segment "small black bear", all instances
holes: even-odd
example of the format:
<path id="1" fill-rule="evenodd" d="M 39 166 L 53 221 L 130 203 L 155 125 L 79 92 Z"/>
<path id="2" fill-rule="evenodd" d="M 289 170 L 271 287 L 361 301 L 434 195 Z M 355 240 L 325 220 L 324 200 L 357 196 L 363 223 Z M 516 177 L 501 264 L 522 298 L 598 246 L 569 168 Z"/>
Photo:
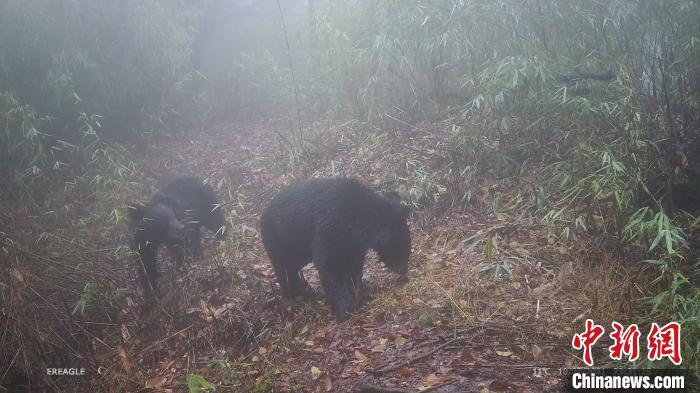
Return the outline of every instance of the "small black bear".
<path id="1" fill-rule="evenodd" d="M 347 313 L 353 301 L 353 288 L 361 284 L 363 266 L 367 250 L 372 248 L 391 271 L 406 276 L 411 248 L 411 239 L 407 219 L 410 210 L 401 204 L 397 193 L 390 193 L 382 197 L 353 178 L 317 178 L 298 183 L 280 191 L 270 202 L 262 214 L 260 226 L 263 243 L 273 266 L 283 297 L 293 298 L 302 293 L 307 284 L 300 270 L 312 260 L 319 273 L 320 281 L 329 301 L 333 315 L 340 321 L 349 318 Z"/>
<path id="2" fill-rule="evenodd" d="M 162 243 L 173 255 L 179 268 L 183 267 L 185 249 L 194 257 L 201 255 L 201 226 L 215 232 L 215 238 L 218 243 L 224 239 L 229 225 L 225 219 L 223 210 L 213 190 L 196 177 L 177 177 L 153 195 L 147 204 L 129 207 L 130 228 L 133 234 L 131 246 L 136 253 L 137 271 L 146 297 L 150 299 L 157 291 L 158 270 L 157 261 L 157 252 Z"/>

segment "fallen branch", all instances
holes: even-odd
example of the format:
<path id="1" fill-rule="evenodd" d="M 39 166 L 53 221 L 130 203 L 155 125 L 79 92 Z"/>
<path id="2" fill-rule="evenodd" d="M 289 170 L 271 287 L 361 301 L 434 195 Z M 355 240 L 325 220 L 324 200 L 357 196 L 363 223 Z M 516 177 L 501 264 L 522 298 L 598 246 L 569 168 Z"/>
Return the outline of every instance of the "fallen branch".
<path id="1" fill-rule="evenodd" d="M 442 344 L 431 350 L 419 355 L 410 358 L 406 361 L 394 366 L 387 367 L 380 369 L 369 370 L 368 372 L 376 376 L 396 371 L 402 368 L 407 367 L 416 362 L 430 356 L 444 348 L 457 342 L 464 341 L 467 337 L 459 337 L 448 341 Z"/>
<path id="2" fill-rule="evenodd" d="M 355 387 L 354 393 L 415 393 L 417 391 L 398 388 L 387 388 L 375 385 L 362 384 Z"/>
<path id="3" fill-rule="evenodd" d="M 424 353 L 410 358 L 406 361 L 394 366 L 386 367 L 378 369 L 368 370 L 368 372 L 376 376 L 382 375 L 391 372 L 396 371 L 402 368 L 407 367 L 418 361 L 430 356 L 439 351 L 457 342 L 465 341 L 468 335 L 477 330 L 485 328 L 484 324 L 476 326 L 473 326 L 462 331 L 462 336 L 450 340 L 440 345 L 435 348 Z"/>
<path id="4" fill-rule="evenodd" d="M 419 391 L 413 390 L 387 387 L 383 387 L 376 385 L 365 384 L 361 384 L 355 387 L 354 393 L 416 393 Z M 457 379 L 451 379 L 447 381 L 428 387 L 420 391 L 420 393 L 424 393 L 429 392 L 454 383 Z"/>

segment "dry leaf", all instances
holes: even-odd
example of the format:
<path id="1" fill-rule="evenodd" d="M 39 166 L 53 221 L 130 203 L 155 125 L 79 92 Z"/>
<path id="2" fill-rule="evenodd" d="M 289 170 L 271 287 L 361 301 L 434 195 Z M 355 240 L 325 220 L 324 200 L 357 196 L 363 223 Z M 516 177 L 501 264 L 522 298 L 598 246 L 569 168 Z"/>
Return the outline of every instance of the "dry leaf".
<path id="1" fill-rule="evenodd" d="M 397 374 L 402 377 L 407 378 L 408 378 L 412 377 L 415 373 L 416 372 L 412 369 L 408 368 L 402 368 L 397 371 Z"/>
<path id="2" fill-rule="evenodd" d="M 372 348 L 371 347 L 371 352 L 380 353 L 381 353 L 385 352 L 386 348 L 384 345 L 379 345 Z"/>
<path id="3" fill-rule="evenodd" d="M 358 361 L 363 362 L 367 362 L 368 360 L 367 356 L 366 356 L 358 350 L 355 350 L 355 356 Z"/>
<path id="4" fill-rule="evenodd" d="M 131 336 L 130 332 L 125 324 L 122 324 L 120 327 L 120 332 L 124 341 L 128 343 L 129 342 L 131 341 Z"/>
<path id="5" fill-rule="evenodd" d="M 496 350 L 496 354 L 500 356 L 506 357 L 510 357 L 514 354 L 510 351 L 500 351 Z"/>
<path id="6" fill-rule="evenodd" d="M 489 384 L 489 389 L 499 391 L 505 391 L 509 390 L 513 388 L 513 384 L 510 382 L 505 380 L 499 379 L 495 380 Z"/>
<path id="7" fill-rule="evenodd" d="M 470 351 L 463 351 L 461 354 L 461 359 L 468 364 L 472 364 L 476 362 L 477 359 L 474 356 Z"/>
<path id="8" fill-rule="evenodd" d="M 544 353 L 542 349 L 537 345 L 533 343 L 532 350 L 532 355 L 533 359 L 537 361 L 541 361 L 544 360 Z"/>
<path id="9" fill-rule="evenodd" d="M 127 375 L 131 376 L 132 374 L 133 366 L 124 348 L 120 343 L 117 347 L 117 351 L 123 367 Z"/>
<path id="10" fill-rule="evenodd" d="M 552 296 L 558 292 L 558 289 L 556 288 L 554 283 L 544 283 L 533 290 L 533 294 L 534 294 L 536 298 L 542 298 Z"/>
<path id="11" fill-rule="evenodd" d="M 318 367 L 314 366 L 312 366 L 311 369 L 312 378 L 313 380 L 317 380 L 320 376 L 322 373 L 322 372 Z"/>
<path id="12" fill-rule="evenodd" d="M 432 373 L 431 373 L 422 380 L 421 384 L 422 385 L 416 388 L 420 391 L 421 391 L 439 383 L 439 378 L 436 374 Z"/>
<path id="13" fill-rule="evenodd" d="M 145 383 L 145 388 L 158 388 L 163 386 L 167 382 L 167 378 L 163 376 L 156 376 L 147 381 L 146 385 Z"/>
<path id="14" fill-rule="evenodd" d="M 176 360 L 172 360 L 169 362 L 163 367 L 162 368 L 163 371 L 167 371 L 175 364 Z"/>

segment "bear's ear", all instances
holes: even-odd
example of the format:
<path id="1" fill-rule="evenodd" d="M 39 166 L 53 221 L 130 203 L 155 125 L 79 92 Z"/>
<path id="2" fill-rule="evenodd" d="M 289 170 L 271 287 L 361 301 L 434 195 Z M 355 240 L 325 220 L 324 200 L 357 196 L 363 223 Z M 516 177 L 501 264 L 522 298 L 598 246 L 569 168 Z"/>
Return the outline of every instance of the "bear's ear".
<path id="1" fill-rule="evenodd" d="M 127 214 L 129 219 L 131 223 L 136 223 L 140 221 L 144 216 L 144 206 L 139 204 L 135 205 L 128 206 L 127 210 Z"/>

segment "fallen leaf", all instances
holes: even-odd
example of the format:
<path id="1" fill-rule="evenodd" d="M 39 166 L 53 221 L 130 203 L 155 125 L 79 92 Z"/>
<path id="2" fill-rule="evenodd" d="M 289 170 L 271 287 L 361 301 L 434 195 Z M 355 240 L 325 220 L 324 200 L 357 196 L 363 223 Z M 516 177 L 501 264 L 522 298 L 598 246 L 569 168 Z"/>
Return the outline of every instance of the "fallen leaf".
<path id="1" fill-rule="evenodd" d="M 544 283 L 533 290 L 533 295 L 534 293 L 535 297 L 541 299 L 545 297 L 549 297 L 555 295 L 558 291 L 554 283 Z"/>
<path id="2" fill-rule="evenodd" d="M 130 342 L 131 340 L 131 334 L 128 328 L 125 324 L 122 324 L 120 328 L 121 335 L 125 342 Z"/>
<path id="3" fill-rule="evenodd" d="M 509 357 L 513 355 L 514 354 L 510 351 L 500 351 L 496 350 L 496 354 L 500 356 L 507 357 Z"/>
<path id="4" fill-rule="evenodd" d="M 432 327 L 436 326 L 437 322 L 437 318 L 433 315 L 428 313 L 422 313 L 418 318 L 418 322 L 424 327 Z"/>
<path id="5" fill-rule="evenodd" d="M 133 366 L 124 348 L 120 343 L 117 347 L 117 352 L 120 359 L 123 367 L 128 376 L 132 375 Z"/>
<path id="6" fill-rule="evenodd" d="M 402 377 L 407 378 L 412 377 L 415 373 L 416 372 L 412 369 L 408 368 L 402 368 L 397 371 L 397 374 Z"/>
<path id="7" fill-rule="evenodd" d="M 147 381 L 146 385 L 145 383 L 145 388 L 158 388 L 162 386 L 167 382 L 167 378 L 163 376 L 156 376 Z"/>
<path id="8" fill-rule="evenodd" d="M 366 356 L 358 350 L 355 350 L 355 356 L 358 361 L 363 362 L 367 362 L 368 360 L 367 356 Z"/>
<path id="9" fill-rule="evenodd" d="M 439 383 L 439 378 L 436 374 L 432 373 L 431 373 L 422 380 L 421 385 L 416 388 L 420 391 L 424 390 L 431 387 L 436 384 Z"/>
<path id="10" fill-rule="evenodd" d="M 313 380 L 317 380 L 320 376 L 322 373 L 322 372 L 318 367 L 314 366 L 312 366 L 311 369 L 312 378 Z"/>
<path id="11" fill-rule="evenodd" d="M 381 353 L 385 352 L 386 348 L 384 345 L 380 345 L 373 347 L 371 350 L 371 352 Z"/>
<path id="12" fill-rule="evenodd" d="M 394 343 L 398 346 L 404 345 L 407 341 L 406 339 L 400 336 L 399 336 L 395 338 Z"/>
<path id="13" fill-rule="evenodd" d="M 24 282 L 24 278 L 20 272 L 16 269 L 10 269 L 10 275 L 16 280 L 22 283 Z"/>
<path id="14" fill-rule="evenodd" d="M 532 356 L 534 360 L 539 361 L 545 360 L 544 359 L 544 353 L 542 349 L 537 345 L 533 343 L 532 350 Z"/>
<path id="15" fill-rule="evenodd" d="M 234 306 L 233 305 L 232 303 L 228 303 L 218 308 L 213 311 L 213 316 L 214 318 L 218 318 L 222 316 L 223 313 L 227 311 Z"/>
<path id="16" fill-rule="evenodd" d="M 476 362 L 477 359 L 474 356 L 471 352 L 467 351 L 463 351 L 461 354 L 461 359 L 468 364 L 472 364 Z"/>
<path id="17" fill-rule="evenodd" d="M 506 391 L 511 389 L 514 387 L 512 383 L 508 381 L 496 379 L 497 380 L 495 380 L 489 384 L 489 389 L 497 391 Z"/>
<path id="18" fill-rule="evenodd" d="M 163 371 L 167 371 L 168 370 L 175 364 L 176 360 L 172 360 L 169 362 L 163 367 L 162 368 Z"/>

